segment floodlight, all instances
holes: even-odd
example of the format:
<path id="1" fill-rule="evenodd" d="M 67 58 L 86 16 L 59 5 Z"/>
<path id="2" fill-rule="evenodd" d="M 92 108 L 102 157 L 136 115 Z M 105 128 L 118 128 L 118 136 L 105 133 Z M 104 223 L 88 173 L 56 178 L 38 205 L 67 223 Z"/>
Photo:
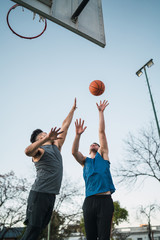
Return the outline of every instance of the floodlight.
<path id="1" fill-rule="evenodd" d="M 148 66 L 146 67 L 151 67 L 154 63 L 153 64 L 153 59 L 149 60 L 151 61 L 148 61 L 146 65 Z"/>
<path id="2" fill-rule="evenodd" d="M 139 78 L 143 73 L 141 69 L 137 71 L 136 74 Z"/>
<path id="3" fill-rule="evenodd" d="M 136 72 L 136 74 L 139 78 L 143 73 L 142 70 L 144 70 L 145 75 L 148 88 L 149 92 L 152 105 L 155 118 L 158 132 L 159 137 L 160 139 L 160 129 L 159 122 L 157 117 L 156 110 L 155 108 L 153 99 L 150 87 L 149 80 L 147 75 L 146 66 L 149 68 L 150 67 L 154 64 L 153 61 L 153 59 L 150 60 L 142 67 Z"/>

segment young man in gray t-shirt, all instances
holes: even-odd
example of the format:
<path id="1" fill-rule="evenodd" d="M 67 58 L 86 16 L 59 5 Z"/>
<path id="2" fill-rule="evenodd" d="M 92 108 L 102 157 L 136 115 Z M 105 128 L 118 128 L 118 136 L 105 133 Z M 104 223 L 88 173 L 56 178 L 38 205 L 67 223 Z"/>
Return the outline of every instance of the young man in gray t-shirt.
<path id="1" fill-rule="evenodd" d="M 61 185 L 63 170 L 62 158 L 61 153 L 61 149 L 66 137 L 68 129 L 71 123 L 76 107 L 76 98 L 73 105 L 73 106 L 65 120 L 63 122 L 61 128 L 52 128 L 48 134 L 44 132 L 40 129 L 36 129 L 32 134 L 30 139 L 31 143 L 25 150 L 25 155 L 32 157 L 32 161 L 34 162 L 36 168 L 37 174 L 35 181 L 33 185 L 29 194 L 26 215 L 26 219 L 24 223 L 28 226 L 21 240 L 37 240 L 40 233 L 41 233 L 42 229 L 46 227 L 50 221 L 55 201 L 55 197 L 59 192 Z"/>

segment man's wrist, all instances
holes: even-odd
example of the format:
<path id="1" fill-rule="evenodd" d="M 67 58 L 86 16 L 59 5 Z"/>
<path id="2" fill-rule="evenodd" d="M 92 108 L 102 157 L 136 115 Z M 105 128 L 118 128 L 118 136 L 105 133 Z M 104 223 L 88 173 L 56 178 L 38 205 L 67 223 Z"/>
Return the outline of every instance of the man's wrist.
<path id="1" fill-rule="evenodd" d="M 42 139 L 43 144 L 44 143 L 48 141 L 49 140 L 49 136 L 48 135 Z"/>
<path id="2" fill-rule="evenodd" d="M 79 138 L 80 138 L 81 134 L 76 133 L 76 137 Z"/>
<path id="3" fill-rule="evenodd" d="M 103 114 L 103 111 L 101 110 L 98 111 L 100 112 L 98 113 Z"/>
<path id="4" fill-rule="evenodd" d="M 71 110 L 72 111 L 74 112 L 76 110 L 76 106 L 73 106 Z"/>

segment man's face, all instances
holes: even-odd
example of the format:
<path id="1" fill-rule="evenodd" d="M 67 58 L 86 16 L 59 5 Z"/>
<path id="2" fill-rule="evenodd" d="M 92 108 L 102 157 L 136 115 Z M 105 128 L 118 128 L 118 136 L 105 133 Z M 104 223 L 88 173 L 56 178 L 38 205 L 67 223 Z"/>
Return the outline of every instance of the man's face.
<path id="1" fill-rule="evenodd" d="M 93 152 L 97 152 L 100 146 L 96 143 L 94 143 L 90 145 L 90 153 Z"/>
<path id="2" fill-rule="evenodd" d="M 36 140 L 37 141 L 44 138 L 45 136 L 46 138 L 47 133 L 45 132 L 41 132 L 41 133 L 37 135 Z"/>

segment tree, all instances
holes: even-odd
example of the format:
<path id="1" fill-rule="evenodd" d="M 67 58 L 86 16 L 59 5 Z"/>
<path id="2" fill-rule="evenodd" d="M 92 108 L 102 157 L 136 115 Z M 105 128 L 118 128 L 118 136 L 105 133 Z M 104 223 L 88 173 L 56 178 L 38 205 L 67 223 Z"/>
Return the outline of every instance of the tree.
<path id="1" fill-rule="evenodd" d="M 139 219 L 141 215 L 145 216 L 145 217 L 147 220 L 147 227 L 149 240 L 150 240 L 154 239 L 152 237 L 151 220 L 151 217 L 154 215 L 155 211 L 160 210 L 160 207 L 156 204 L 153 204 L 149 205 L 145 207 L 144 207 L 141 205 L 138 209 L 138 217 Z"/>
<path id="2" fill-rule="evenodd" d="M 128 221 L 128 212 L 125 208 L 121 208 L 120 203 L 117 201 L 115 201 L 114 204 L 114 212 L 112 226 L 112 236 L 117 238 L 121 240 L 122 240 L 126 239 L 129 235 L 128 234 L 119 232 L 117 228 L 116 227 L 121 223 L 125 221 Z"/>
<path id="3" fill-rule="evenodd" d="M 123 183 L 128 185 L 129 186 L 134 185 L 138 179 L 142 181 L 142 182 L 147 178 L 153 178 L 157 181 L 160 182 L 160 142 L 157 135 L 156 135 L 154 127 L 151 125 L 149 129 L 146 130 L 144 129 L 140 131 L 139 137 L 136 137 L 130 134 L 127 141 L 125 141 L 127 148 L 127 158 L 121 163 L 119 165 L 115 170 L 115 174 L 119 179 L 119 183 Z"/>
<path id="4" fill-rule="evenodd" d="M 4 237 L 8 230 L 14 226 L 23 222 L 26 216 L 26 209 L 28 194 L 30 187 L 30 185 L 25 178 L 20 178 L 16 177 L 14 172 L 12 171 L 6 174 L 0 174 L 0 184 L 1 188 L 0 193 L 0 227 L 3 228 L 3 234 L 2 238 Z M 68 226 L 72 223 L 77 225 L 77 221 L 82 213 L 81 206 L 78 204 L 82 202 L 81 201 L 80 187 L 74 182 L 69 179 L 64 179 L 61 189 L 60 193 L 57 197 L 54 209 L 51 220 L 51 226 L 50 231 L 51 235 L 50 240 L 57 240 L 61 239 L 70 235 L 72 229 Z M 47 236 L 47 228 L 41 236 Z"/>
<path id="5" fill-rule="evenodd" d="M 79 231 L 83 233 L 83 235 L 86 235 L 85 231 L 84 218 L 82 216 L 80 222 L 80 227 L 81 231 Z"/>
<path id="6" fill-rule="evenodd" d="M 113 221 L 112 225 L 113 229 L 121 223 L 125 221 L 128 221 L 128 212 L 125 208 L 121 208 L 120 203 L 117 201 L 115 201 L 114 204 L 114 210 Z"/>
<path id="7" fill-rule="evenodd" d="M 9 173 L 4 174 L 0 174 L 0 184 L 1 188 L 0 193 L 0 227 L 5 230 L 3 235 L 2 240 L 8 230 L 12 227 L 23 221 L 25 216 L 26 200 L 27 197 L 29 184 L 25 178 L 18 178 L 16 177 L 14 172 L 10 171 Z"/>

